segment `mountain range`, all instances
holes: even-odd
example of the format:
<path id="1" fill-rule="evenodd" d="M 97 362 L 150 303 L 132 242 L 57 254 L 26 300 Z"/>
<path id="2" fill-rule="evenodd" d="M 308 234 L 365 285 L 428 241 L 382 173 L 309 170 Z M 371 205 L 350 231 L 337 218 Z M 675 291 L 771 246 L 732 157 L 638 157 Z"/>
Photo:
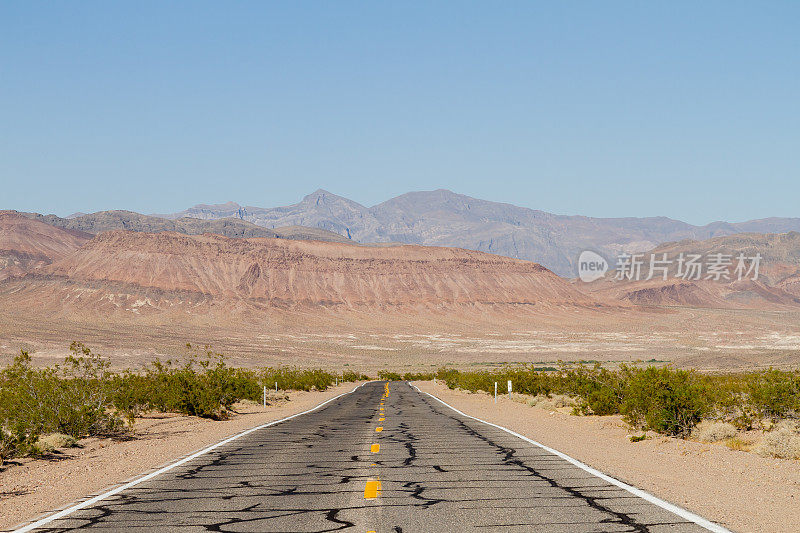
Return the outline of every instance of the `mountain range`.
<path id="1" fill-rule="evenodd" d="M 777 233 L 800 230 L 800 218 L 770 218 L 736 223 L 718 222 L 697 226 L 665 217 L 629 218 L 600 218 L 560 215 L 513 205 L 477 199 L 442 189 L 431 191 L 411 192 L 370 207 L 320 189 L 305 197 L 298 204 L 271 208 L 244 206 L 234 202 L 211 205 L 198 205 L 178 213 L 157 216 L 174 220 L 188 217 L 202 220 L 239 219 L 264 228 L 273 228 L 296 225 L 322 229 L 361 243 L 393 242 L 434 246 L 457 247 L 538 262 L 563 277 L 576 277 L 575 262 L 580 252 L 587 249 L 595 250 L 611 260 L 619 251 L 638 252 L 649 250 L 663 243 L 688 239 L 700 240 L 748 232 Z"/>
<path id="2" fill-rule="evenodd" d="M 661 244 L 643 256 L 668 256 L 674 260 L 664 276 L 617 279 L 613 272 L 592 283 L 569 282 L 536 263 L 461 248 L 387 244 L 365 246 L 323 229 L 292 226 L 271 230 L 234 217 L 211 220 L 183 217 L 172 220 L 126 212 L 104 212 L 67 218 L 0 211 L 0 281 L 5 280 L 4 295 L 57 291 L 37 300 L 71 304 L 77 286 L 81 301 L 94 300 L 90 307 L 114 309 L 125 293 L 130 300 L 163 310 L 202 300 L 282 308 L 308 304 L 330 308 L 469 305 L 496 304 L 534 306 L 568 303 L 591 308 L 599 302 L 615 305 L 676 306 L 716 308 L 797 308 L 800 304 L 800 232 L 764 234 L 745 233 L 700 240 L 686 240 Z M 730 264 L 723 280 L 682 277 L 676 270 L 675 257 L 697 253 L 708 259 L 716 254 L 756 256 L 761 258 L 757 279 L 736 279 Z M 156 304 L 170 294 L 165 305 Z"/>
<path id="3" fill-rule="evenodd" d="M 128 316 L 167 312 L 206 316 L 231 320 L 238 316 L 257 316 L 267 310 L 310 309 L 317 313 L 337 310 L 408 311 L 474 309 L 489 311 L 505 309 L 517 313 L 561 306 L 595 308 L 600 304 L 542 266 L 535 263 L 463 249 L 398 245 L 377 246 L 280 238 L 231 238 L 213 234 L 189 235 L 172 232 L 105 231 L 95 236 L 61 228 L 14 213 L 0 213 L 0 258 L 5 258 L 8 268 L 1 268 L 0 302 L 8 308 L 67 313 L 121 313 Z"/>
<path id="4" fill-rule="evenodd" d="M 36 213 L 18 213 L 21 216 L 60 228 L 94 235 L 108 231 L 119 230 L 154 233 L 167 231 L 191 235 L 197 235 L 208 233 L 234 238 L 281 238 L 295 240 L 311 240 L 337 242 L 348 242 L 349 239 L 336 233 L 317 228 L 291 225 L 269 229 L 238 218 L 220 218 L 204 220 L 190 217 L 168 218 L 140 214 L 135 212 L 118 210 L 112 210 L 89 214 L 77 213 L 65 218 L 54 215 L 44 215 Z M 0 212 L 8 215 L 17 211 Z"/>
<path id="5" fill-rule="evenodd" d="M 175 353 L 188 339 L 261 358 L 269 351 L 274 363 L 325 358 L 332 354 L 349 364 L 367 357 L 364 350 L 382 350 L 403 360 L 412 353 L 430 363 L 430 357 L 446 346 L 461 346 L 459 355 L 493 354 L 511 349 L 530 360 L 597 357 L 600 352 L 627 359 L 663 349 L 684 332 L 704 331 L 669 352 L 690 364 L 724 368 L 750 364 L 740 357 L 717 357 L 726 347 L 757 349 L 762 365 L 796 364 L 798 344 L 796 329 L 800 306 L 800 233 L 744 234 L 666 243 L 651 250 L 651 254 L 762 255 L 759 279 L 682 279 L 673 268 L 666 279 L 616 280 L 610 275 L 590 283 L 565 279 L 537 263 L 462 248 L 390 244 L 364 245 L 319 228 L 295 228 L 295 238 L 276 238 L 280 228 L 271 230 L 237 218 L 206 221 L 184 217 L 173 220 L 111 211 L 62 219 L 0 211 L 0 354 L 33 341 L 49 349 L 65 339 L 81 339 L 115 349 L 125 362 L 144 353 Z M 266 237 L 230 237 L 214 233 L 235 228 L 270 232 Z M 125 223 L 129 229 L 102 229 Z M 43 220 L 85 228 L 61 227 Z M 327 236 L 346 242 L 321 242 Z"/>

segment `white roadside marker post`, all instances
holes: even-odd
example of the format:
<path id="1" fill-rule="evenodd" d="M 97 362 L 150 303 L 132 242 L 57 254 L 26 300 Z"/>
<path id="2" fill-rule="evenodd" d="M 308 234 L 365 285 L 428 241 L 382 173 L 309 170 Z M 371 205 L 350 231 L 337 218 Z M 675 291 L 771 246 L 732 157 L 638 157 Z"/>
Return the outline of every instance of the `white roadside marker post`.
<path id="1" fill-rule="evenodd" d="M 278 384 L 279 383 L 275 382 L 275 390 L 277 394 L 278 388 Z"/>
<path id="2" fill-rule="evenodd" d="M 508 390 L 509 398 L 511 398 L 512 394 L 512 381 L 510 380 L 508 380 Z"/>
<path id="3" fill-rule="evenodd" d="M 263 387 L 263 406 L 266 407 L 266 404 L 267 388 L 265 384 Z"/>
<path id="4" fill-rule="evenodd" d="M 497 382 L 494 382 L 494 402 L 496 405 L 497 397 Z"/>
<path id="5" fill-rule="evenodd" d="M 436 378 L 435 376 L 433 380 L 434 382 L 434 386 L 436 386 Z"/>

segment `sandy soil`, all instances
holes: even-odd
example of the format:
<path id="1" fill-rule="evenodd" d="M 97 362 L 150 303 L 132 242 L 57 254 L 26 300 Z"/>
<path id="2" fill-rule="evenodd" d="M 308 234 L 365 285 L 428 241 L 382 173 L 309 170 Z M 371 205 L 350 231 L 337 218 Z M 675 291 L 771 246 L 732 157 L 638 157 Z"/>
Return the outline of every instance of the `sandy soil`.
<path id="1" fill-rule="evenodd" d="M 236 409 L 238 414 L 225 421 L 215 421 L 171 414 L 153 414 L 135 421 L 135 439 L 125 441 L 91 438 L 80 441 L 80 447 L 64 450 L 48 459 L 21 459 L 4 466 L 0 473 L 0 528 L 9 528 L 91 495 L 103 492 L 113 486 L 170 463 L 227 437 L 252 427 L 306 410 L 336 395 L 352 390 L 358 383 L 348 383 L 320 392 L 291 392 L 274 397 L 266 408 L 255 404 L 239 404 Z"/>
<path id="2" fill-rule="evenodd" d="M 569 455 L 614 477 L 740 532 L 796 532 L 800 523 L 800 461 L 763 458 L 747 452 L 731 450 L 720 444 L 707 444 L 653 435 L 651 439 L 633 443 L 627 438 L 631 431 L 619 417 L 578 417 L 528 406 L 501 396 L 495 405 L 489 395 L 450 390 L 440 383 L 434 386 L 432 382 L 417 382 L 418 387 L 468 414 L 503 426 Z"/>

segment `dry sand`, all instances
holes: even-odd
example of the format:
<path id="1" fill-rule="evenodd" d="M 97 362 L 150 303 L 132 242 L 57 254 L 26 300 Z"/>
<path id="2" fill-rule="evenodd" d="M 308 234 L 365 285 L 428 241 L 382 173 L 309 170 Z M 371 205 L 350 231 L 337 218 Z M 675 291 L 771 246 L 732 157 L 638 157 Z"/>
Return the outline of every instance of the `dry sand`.
<path id="1" fill-rule="evenodd" d="M 349 369 L 375 376 L 380 369 L 407 371 L 433 370 L 448 363 L 457 368 L 487 367 L 519 362 L 541 362 L 555 367 L 558 361 L 598 360 L 611 362 L 666 361 L 681 367 L 705 370 L 738 371 L 764 367 L 797 368 L 800 364 L 800 312 L 774 312 L 755 310 L 667 309 L 643 311 L 562 313 L 537 317 L 506 317 L 496 320 L 477 314 L 471 317 L 386 315 L 372 314 L 312 315 L 266 315 L 262 324 L 228 324 L 223 317 L 218 324 L 171 323 L 145 317 L 129 323 L 82 320 L 72 316 L 55 319 L 21 313 L 16 309 L 0 309 L 0 368 L 23 348 L 32 352 L 34 364 L 45 366 L 62 362 L 71 341 L 80 340 L 110 360 L 114 367 L 137 369 L 153 359 L 186 358 L 186 342 L 225 353 L 232 366 L 253 367 L 287 364 L 310 367 Z"/>
<path id="2" fill-rule="evenodd" d="M 631 431 L 619 416 L 579 417 L 529 406 L 500 396 L 496 405 L 487 394 L 448 390 L 442 383 L 418 382 L 419 389 L 434 395 L 465 413 L 505 427 L 573 457 L 612 476 L 723 525 L 734 531 L 747 532 L 796 532 L 800 530 L 800 461 L 763 458 L 748 452 L 730 450 L 721 444 L 707 444 L 654 435 L 651 439 L 634 443 L 627 438 Z"/>
<path id="3" fill-rule="evenodd" d="M 229 420 L 216 421 L 172 414 L 152 414 L 135 422 L 135 439 L 125 441 L 91 438 L 80 441 L 80 447 L 64 450 L 50 459 L 20 459 L 0 469 L 0 528 L 9 528 L 91 495 L 100 493 L 125 481 L 175 461 L 191 453 L 252 427 L 301 412 L 341 393 L 351 391 L 358 383 L 347 383 L 321 392 L 288 392 L 289 401 L 279 400 L 265 408 L 256 404 L 239 404 L 236 409 L 238 413 Z"/>

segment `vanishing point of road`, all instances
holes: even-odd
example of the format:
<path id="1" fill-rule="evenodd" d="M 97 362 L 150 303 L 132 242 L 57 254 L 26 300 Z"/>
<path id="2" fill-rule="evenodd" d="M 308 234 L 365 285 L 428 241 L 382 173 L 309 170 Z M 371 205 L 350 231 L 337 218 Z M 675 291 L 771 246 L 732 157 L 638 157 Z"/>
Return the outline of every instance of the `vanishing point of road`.
<path id="1" fill-rule="evenodd" d="M 709 530 L 509 432 L 465 416 L 403 382 L 370 382 L 312 411 L 246 434 L 160 474 L 40 526 L 36 531 L 60 532 L 86 529 L 103 531 L 240 532 L 495 532 L 692 532 Z"/>

